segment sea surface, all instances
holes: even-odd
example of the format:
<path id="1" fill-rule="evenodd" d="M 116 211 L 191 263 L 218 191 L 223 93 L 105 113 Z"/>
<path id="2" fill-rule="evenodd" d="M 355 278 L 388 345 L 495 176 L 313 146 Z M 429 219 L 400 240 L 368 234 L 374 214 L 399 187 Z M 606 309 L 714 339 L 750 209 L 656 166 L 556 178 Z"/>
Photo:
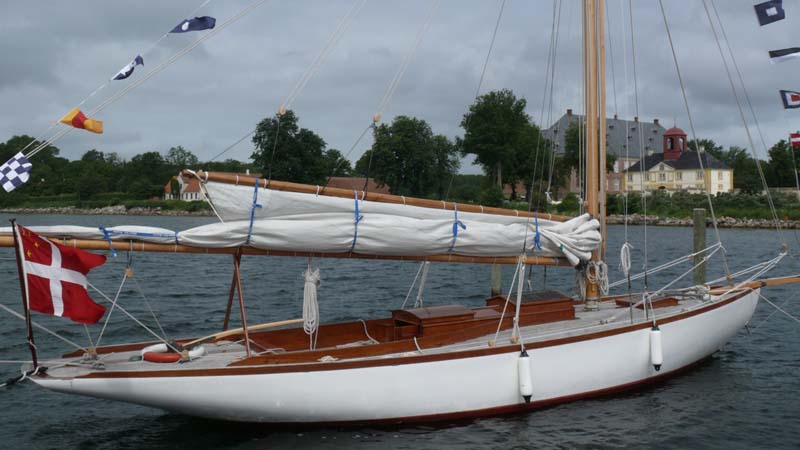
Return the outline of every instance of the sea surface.
<path id="1" fill-rule="evenodd" d="M 751 323 L 709 361 L 688 372 L 657 385 L 621 395 L 565 404 L 525 414 L 448 423 L 380 428 L 280 428 L 209 421 L 138 406 L 50 392 L 27 382 L 0 390 L 0 449 L 202 449 L 333 448 L 408 449 L 647 448 L 670 449 L 699 448 L 800 449 L 800 326 L 762 301 Z M 138 287 L 129 281 L 121 292 L 120 303 L 149 326 L 158 327 L 142 297 L 146 298 L 169 337 L 205 336 L 221 329 L 232 268 L 230 255 L 136 254 L 131 259 Z M 321 269 L 320 310 L 323 322 L 383 316 L 401 306 L 420 264 L 405 262 L 334 260 L 314 260 Z M 252 324 L 301 316 L 304 258 L 245 257 L 242 266 L 248 321 Z M 481 305 L 489 292 L 490 269 L 487 265 L 435 264 L 431 269 L 424 301 L 429 305 L 453 303 Z M 791 230 L 782 237 L 774 230 L 719 230 L 733 272 L 778 255 L 783 241 L 800 250 L 797 236 Z M 22 225 L 70 224 L 91 226 L 133 224 L 183 229 L 211 222 L 211 218 L 99 216 L 30 216 L 17 216 Z M 648 227 L 648 267 L 691 253 L 691 228 Z M 608 259 L 612 282 L 620 278 L 618 253 L 626 234 L 633 247 L 633 272 L 643 269 L 644 227 L 611 226 L 609 230 Z M 0 360 L 29 360 L 23 322 L 0 310 Z M 0 249 L 0 302 L 20 310 L 16 264 L 11 249 Z M 112 296 L 119 286 L 129 256 L 122 251 L 90 275 L 90 281 Z M 101 344 L 149 340 L 145 331 L 116 311 Z M 575 271 L 566 268 L 534 269 L 531 285 L 572 292 Z M 795 316 L 800 316 L 799 285 L 764 289 L 765 297 Z M 83 327 L 63 319 L 37 315 L 33 318 L 83 345 L 88 339 Z M 39 331 L 36 335 L 40 355 L 50 358 L 70 348 Z M 789 255 L 769 275 L 776 276 L 800 273 L 798 261 Z M 685 263 L 669 272 L 649 276 L 651 289 L 690 269 Z M 0 364 L 1 379 L 19 374 L 19 364 Z M 714 258 L 709 269 L 709 280 L 723 274 L 721 258 Z M 504 269 L 504 290 L 508 290 L 512 268 Z M 716 242 L 715 232 L 708 230 L 708 243 Z M 95 340 L 100 327 L 90 327 Z"/>

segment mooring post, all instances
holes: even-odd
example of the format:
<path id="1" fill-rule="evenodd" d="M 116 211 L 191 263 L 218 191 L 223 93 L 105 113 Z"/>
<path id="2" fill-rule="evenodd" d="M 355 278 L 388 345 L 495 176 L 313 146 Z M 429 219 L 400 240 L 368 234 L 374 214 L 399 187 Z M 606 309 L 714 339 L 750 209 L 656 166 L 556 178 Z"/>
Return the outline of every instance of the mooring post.
<path id="1" fill-rule="evenodd" d="M 502 273 L 500 264 L 492 264 L 491 269 L 491 292 L 490 297 L 501 295 L 502 291 Z"/>
<path id="2" fill-rule="evenodd" d="M 700 285 L 705 284 L 706 278 L 706 267 L 703 261 L 705 254 L 697 253 L 706 248 L 706 210 L 702 208 L 695 208 L 693 211 L 693 253 L 695 253 L 693 261 L 694 266 L 693 279 L 695 285 Z"/>

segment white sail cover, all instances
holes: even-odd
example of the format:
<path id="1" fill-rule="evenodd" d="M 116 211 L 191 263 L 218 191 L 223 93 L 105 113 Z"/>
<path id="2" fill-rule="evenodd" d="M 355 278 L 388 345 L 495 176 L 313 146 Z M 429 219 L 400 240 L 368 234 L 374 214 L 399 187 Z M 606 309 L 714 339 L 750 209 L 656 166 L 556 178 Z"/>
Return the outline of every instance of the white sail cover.
<path id="1" fill-rule="evenodd" d="M 177 231 L 154 227 L 132 226 L 100 227 L 58 226 L 30 227 L 33 231 L 47 236 L 86 239 L 131 240 L 159 243 L 172 243 L 205 248 L 223 248 L 247 245 L 267 250 L 333 253 L 353 253 L 387 256 L 426 256 L 447 254 L 484 257 L 502 257 L 526 255 L 567 258 L 573 265 L 590 259 L 591 253 L 600 243 L 599 222 L 588 215 L 579 216 L 565 222 L 524 217 L 475 213 L 360 200 L 354 190 L 354 199 L 281 191 L 207 181 L 205 186 L 211 201 L 224 222 Z M 0 234 L 11 234 L 10 228 L 0 229 Z"/>

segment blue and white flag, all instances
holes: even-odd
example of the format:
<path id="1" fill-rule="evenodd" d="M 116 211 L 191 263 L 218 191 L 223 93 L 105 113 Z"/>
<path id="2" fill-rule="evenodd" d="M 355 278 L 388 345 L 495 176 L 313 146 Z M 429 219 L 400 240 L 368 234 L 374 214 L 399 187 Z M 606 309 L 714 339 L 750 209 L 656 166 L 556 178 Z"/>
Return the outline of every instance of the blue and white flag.
<path id="1" fill-rule="evenodd" d="M 200 17 L 196 17 L 192 19 L 186 19 L 171 30 L 170 33 L 182 33 L 192 31 L 197 31 L 209 29 L 213 29 L 215 27 L 216 19 L 208 16 L 204 16 Z"/>
<path id="2" fill-rule="evenodd" d="M 785 18 L 785 12 L 782 6 L 782 0 L 771 0 L 755 5 L 754 6 L 755 10 L 760 26 L 762 26 L 782 20 Z"/>
<path id="3" fill-rule="evenodd" d="M 770 61 L 773 64 L 779 63 L 787 61 L 791 59 L 800 58 L 800 47 L 793 47 L 789 48 L 769 51 Z"/>
<path id="4" fill-rule="evenodd" d="M 10 192 L 22 184 L 28 181 L 32 165 L 21 151 L 0 167 L 0 183 L 6 192 Z"/>
<path id="5" fill-rule="evenodd" d="M 134 71 L 136 65 L 143 65 L 143 59 L 141 55 L 137 55 L 135 59 L 121 69 L 111 80 L 122 80 L 128 78 Z"/>

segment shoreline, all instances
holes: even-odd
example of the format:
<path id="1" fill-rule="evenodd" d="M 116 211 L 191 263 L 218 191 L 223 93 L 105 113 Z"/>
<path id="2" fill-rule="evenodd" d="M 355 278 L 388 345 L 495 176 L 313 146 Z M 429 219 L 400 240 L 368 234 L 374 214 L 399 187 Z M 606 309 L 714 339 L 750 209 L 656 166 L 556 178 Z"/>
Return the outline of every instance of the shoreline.
<path id="1" fill-rule="evenodd" d="M 761 229 L 774 229 L 776 224 L 770 219 L 735 218 L 726 216 L 717 217 L 717 227 L 722 228 Z M 661 217 L 653 215 L 646 216 L 648 226 L 683 227 L 692 227 L 694 222 L 692 217 L 677 218 L 673 217 Z M 625 215 L 608 215 L 605 223 L 612 225 L 621 225 L 625 224 Z M 643 225 L 645 221 L 645 216 L 638 214 L 633 214 L 628 217 L 627 225 Z M 780 220 L 780 224 L 781 228 L 790 229 L 800 229 L 800 220 Z M 710 217 L 706 217 L 706 225 L 711 227 L 711 221 Z"/>
<path id="2" fill-rule="evenodd" d="M 142 216 L 166 216 L 213 217 L 213 211 L 208 210 L 192 211 L 165 209 L 158 207 L 151 208 L 137 207 L 128 209 L 121 205 L 87 209 L 72 207 L 33 208 L 0 208 L 0 213 L 11 214 L 75 215 L 119 215 Z M 769 229 L 775 228 L 771 219 L 740 219 L 724 216 L 718 218 L 717 225 L 721 228 Z M 691 217 L 678 218 L 674 217 L 663 217 L 652 215 L 647 215 L 647 224 L 651 226 L 680 227 L 693 227 L 693 221 Z M 606 221 L 607 225 L 624 225 L 626 216 L 621 215 L 608 215 Z M 643 225 L 645 220 L 644 216 L 640 214 L 633 214 L 628 217 L 628 225 Z M 781 227 L 788 229 L 800 229 L 800 220 L 781 220 Z M 710 218 L 707 218 L 707 225 L 711 225 Z"/>
<path id="3" fill-rule="evenodd" d="M 72 207 L 55 207 L 33 208 L 4 208 L 0 209 L 0 213 L 11 214 L 32 214 L 55 215 L 120 215 L 143 216 L 184 216 L 205 217 L 214 216 L 213 211 L 209 210 L 191 211 L 164 209 L 160 207 L 146 208 L 148 207 L 136 207 L 128 209 L 123 205 L 117 205 L 98 208 L 93 208 L 87 209 Z"/>

